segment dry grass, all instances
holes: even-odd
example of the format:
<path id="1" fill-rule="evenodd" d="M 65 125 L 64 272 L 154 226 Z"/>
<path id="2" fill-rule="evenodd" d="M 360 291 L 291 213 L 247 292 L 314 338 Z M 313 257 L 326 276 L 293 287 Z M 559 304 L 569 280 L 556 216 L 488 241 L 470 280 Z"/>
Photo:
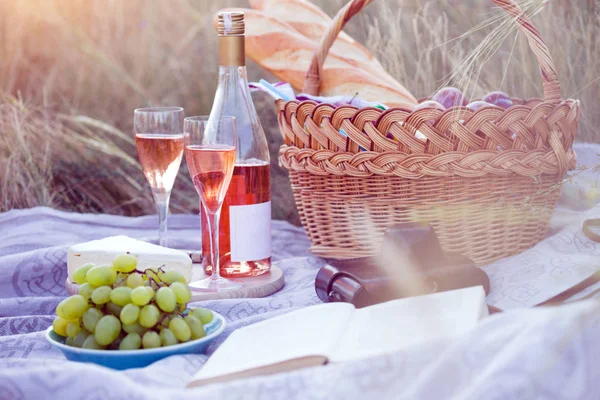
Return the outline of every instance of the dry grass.
<path id="1" fill-rule="evenodd" d="M 47 107 L 31 105 L 11 96 L 4 94 L 0 108 L 0 124 L 3 128 L 0 138 L 0 148 L 3 152 L 0 163 L 4 178 L 0 183 L 1 195 L 0 200 L 5 208 L 51 205 L 79 211 L 103 211 L 110 203 L 115 207 L 106 211 L 139 212 L 138 202 L 145 201 L 143 186 L 133 178 L 140 172 L 138 161 L 121 148 L 123 144 L 131 145 L 131 137 L 102 122 L 86 117 L 65 115 L 49 112 Z M 128 204 L 119 203 L 124 195 L 136 201 Z M 120 168 L 114 168 L 113 162 L 118 162 Z M 123 183 L 113 186 L 110 181 Z"/>
<path id="2" fill-rule="evenodd" d="M 82 211 L 134 214 L 153 212 L 153 201 L 136 159 L 131 130 L 133 109 L 145 105 L 184 104 L 189 113 L 206 113 L 210 108 L 216 75 L 214 45 L 201 37 L 211 31 L 209 18 L 214 9 L 208 1 L 192 3 L 185 1 L 159 2 L 133 1 L 29 0 L 25 2 L 0 2 L 0 54 L 0 89 L 2 93 L 0 113 L 0 156 L 1 210 L 42 205 Z M 188 176 L 182 174 L 173 193 L 172 210 L 181 212 L 197 208 L 196 196 Z"/>
<path id="3" fill-rule="evenodd" d="M 0 210 L 43 205 L 75 210 L 135 215 L 154 211 L 149 190 L 139 169 L 131 136 L 132 110 L 147 105 L 183 105 L 188 115 L 208 113 L 216 85 L 216 41 L 210 17 L 217 8 L 229 6 L 247 6 L 244 0 L 219 1 L 185 0 L 36 0 L 18 1 L 0 0 L 0 206 Z M 537 64 L 522 36 L 511 35 L 485 65 L 474 64 L 468 80 L 459 78 L 466 58 L 494 27 L 488 25 L 474 32 L 472 28 L 498 14 L 487 1 L 405 0 L 378 0 L 349 25 L 347 31 L 376 52 L 383 64 L 418 97 L 427 96 L 447 82 L 465 88 L 475 96 L 499 88 L 517 97 L 541 96 L 541 81 Z M 579 139 L 600 142 L 595 126 L 600 126 L 600 52 L 596 40 L 600 35 L 600 7 L 596 0 L 551 1 L 534 19 L 555 58 L 565 96 L 580 98 L 584 107 Z M 279 139 L 271 100 L 259 95 L 256 103 L 272 149 L 274 217 L 296 220 L 286 176 L 275 164 Z M 186 168 L 182 168 L 172 200 L 173 212 L 197 210 L 197 197 L 190 183 Z M 343 4 L 341 0 L 316 0 L 331 16 Z M 252 65 L 249 76 L 254 80 L 266 74 Z"/>

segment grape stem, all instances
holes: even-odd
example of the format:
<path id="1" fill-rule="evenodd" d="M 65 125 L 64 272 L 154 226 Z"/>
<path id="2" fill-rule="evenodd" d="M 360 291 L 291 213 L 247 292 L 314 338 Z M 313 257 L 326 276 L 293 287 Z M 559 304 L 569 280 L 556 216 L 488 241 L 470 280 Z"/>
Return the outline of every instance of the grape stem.
<path id="1" fill-rule="evenodd" d="M 161 324 L 167 316 L 171 315 L 167 313 L 166 313 L 164 314 L 163 314 L 162 318 L 159 320 L 155 326 L 157 326 Z"/>

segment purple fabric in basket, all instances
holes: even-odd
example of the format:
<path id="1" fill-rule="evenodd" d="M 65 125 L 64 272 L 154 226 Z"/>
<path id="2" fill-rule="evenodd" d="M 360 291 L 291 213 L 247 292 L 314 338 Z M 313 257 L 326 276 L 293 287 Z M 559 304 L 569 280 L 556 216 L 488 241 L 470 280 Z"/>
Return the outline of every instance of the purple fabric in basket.
<path id="1" fill-rule="evenodd" d="M 69 362 L 43 339 L 43 331 L 53 322 L 55 305 L 65 296 L 66 250 L 72 244 L 113 235 L 124 234 L 138 238 L 156 240 L 156 221 L 154 216 L 132 218 L 59 212 L 45 207 L 26 210 L 15 210 L 0 214 L 0 399 L 18 400 L 25 399 L 286 399 L 446 399 L 597 399 L 600 387 L 600 302 L 593 299 L 553 308 L 518 309 L 489 317 L 470 333 L 443 342 L 427 343 L 393 353 L 364 360 L 236 381 L 189 390 L 184 387 L 207 359 L 207 355 L 173 356 L 141 369 L 114 371 L 94 365 Z M 314 278 L 322 262 L 307 252 L 309 242 L 302 229 L 279 221 L 273 221 L 273 258 L 284 271 L 286 284 L 281 291 L 267 298 L 211 301 L 201 303 L 225 316 L 229 325 L 224 335 L 209 350 L 209 355 L 232 330 L 293 310 L 320 303 L 314 291 Z M 170 246 L 185 249 L 200 248 L 198 216 L 172 215 L 169 221 Z M 580 215 L 562 208 L 559 214 L 568 219 L 555 218 L 551 232 L 555 239 L 566 238 L 564 226 Z M 596 160 L 600 147 L 580 145 L 580 160 Z M 572 246 L 584 246 L 586 255 L 600 250 L 600 244 L 579 241 Z M 397 324 L 399 330 L 411 328 L 390 314 L 390 323 Z M 513 277 L 522 280 L 525 287 L 530 276 L 524 274 Z M 584 216 L 600 214 L 597 207 L 588 211 Z"/>

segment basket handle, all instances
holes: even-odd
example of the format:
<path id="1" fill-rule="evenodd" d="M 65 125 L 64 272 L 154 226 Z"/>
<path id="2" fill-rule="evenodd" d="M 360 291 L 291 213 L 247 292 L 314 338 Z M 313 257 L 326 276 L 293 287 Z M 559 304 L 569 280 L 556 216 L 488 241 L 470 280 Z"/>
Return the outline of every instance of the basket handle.
<path id="1" fill-rule="evenodd" d="M 530 19 L 513 0 L 492 0 L 510 15 L 514 17 L 525 35 L 539 63 L 543 82 L 544 100 L 551 103 L 559 103 L 561 98 L 560 87 L 556 70 L 553 60 L 546 45 Z M 346 23 L 374 0 L 351 0 L 337 13 L 314 53 L 308 70 L 305 76 L 303 91 L 311 95 L 318 95 L 319 91 L 322 69 L 329 50 Z"/>

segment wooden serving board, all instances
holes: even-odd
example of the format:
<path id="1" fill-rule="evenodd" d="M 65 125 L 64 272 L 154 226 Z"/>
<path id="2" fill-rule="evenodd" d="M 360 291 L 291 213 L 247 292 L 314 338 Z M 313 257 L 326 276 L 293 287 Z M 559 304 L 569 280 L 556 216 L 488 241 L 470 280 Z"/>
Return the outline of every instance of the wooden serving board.
<path id="1" fill-rule="evenodd" d="M 282 270 L 275 265 L 271 265 L 270 272 L 257 277 L 231 279 L 244 285 L 241 289 L 217 293 L 191 291 L 192 296 L 191 302 L 220 299 L 245 298 L 255 298 L 266 297 L 275 293 L 281 289 L 284 285 L 284 275 Z M 204 272 L 201 264 L 194 263 L 193 266 L 192 281 L 199 280 L 208 277 Z M 72 295 L 78 293 L 79 285 L 72 282 L 67 278 L 65 285 L 68 293 Z"/>

